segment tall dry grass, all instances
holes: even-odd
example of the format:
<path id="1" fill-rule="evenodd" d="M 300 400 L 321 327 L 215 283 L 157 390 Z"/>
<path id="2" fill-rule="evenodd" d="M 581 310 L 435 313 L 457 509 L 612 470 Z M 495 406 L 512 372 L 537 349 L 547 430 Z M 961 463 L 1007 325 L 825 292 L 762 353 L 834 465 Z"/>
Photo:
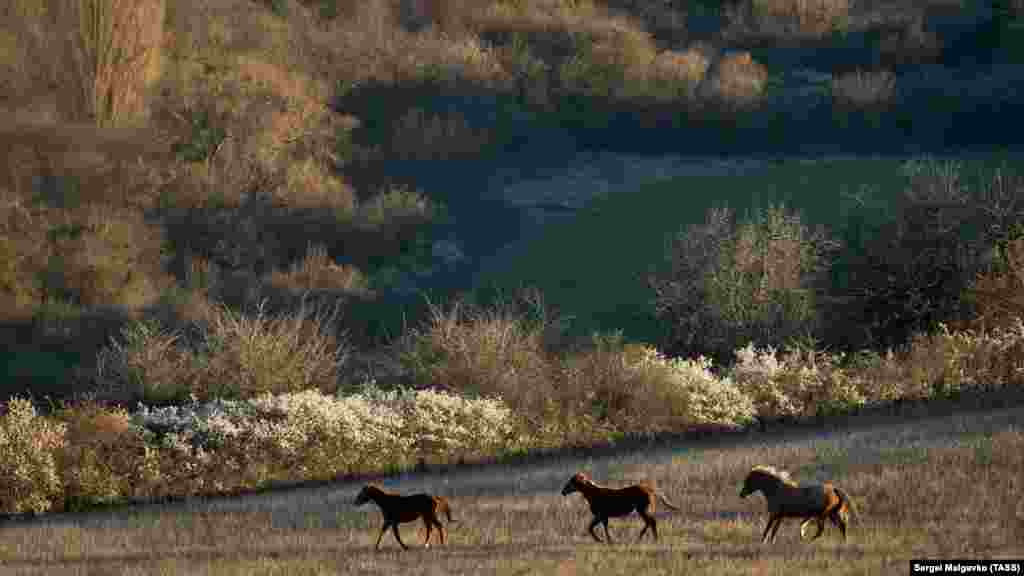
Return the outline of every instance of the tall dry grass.
<path id="1" fill-rule="evenodd" d="M 57 58 L 62 75 L 58 103 L 66 118 L 73 121 L 93 121 L 102 126 L 114 126 L 132 122 L 144 113 L 146 106 L 146 90 L 160 76 L 164 25 L 165 0 L 50 0 L 47 4 L 47 15 L 55 43 L 49 47 Z"/>
<path id="2" fill-rule="evenodd" d="M 851 10 L 853 3 L 849 0 L 745 0 L 727 8 L 727 13 L 730 21 L 727 34 L 733 37 L 746 36 L 763 37 L 796 38 L 819 37 L 847 28 L 850 22 Z"/>
<path id="3" fill-rule="evenodd" d="M 423 386 L 437 386 L 474 394 L 495 394 L 504 398 L 522 412 L 542 421 L 556 397 L 550 394 L 550 359 L 545 343 L 545 321 L 533 322 L 520 316 L 509 306 L 486 310 L 458 301 L 447 309 L 435 305 L 431 307 L 431 316 L 424 327 L 411 330 L 400 344 L 399 353 L 403 363 L 417 384 Z"/>
<path id="4" fill-rule="evenodd" d="M 333 332 L 334 318 L 330 311 L 304 308 L 287 313 L 269 314 L 260 306 L 251 317 L 219 305 L 209 310 L 193 325 L 181 330 L 167 327 L 154 320 L 132 322 L 123 331 L 122 338 L 114 340 L 100 354 L 96 376 L 98 397 L 123 402 L 140 401 L 157 404 L 181 402 L 192 396 L 202 399 L 217 398 L 247 398 L 263 394 L 316 389 L 331 393 L 338 388 L 338 370 L 347 358 L 348 348 Z"/>

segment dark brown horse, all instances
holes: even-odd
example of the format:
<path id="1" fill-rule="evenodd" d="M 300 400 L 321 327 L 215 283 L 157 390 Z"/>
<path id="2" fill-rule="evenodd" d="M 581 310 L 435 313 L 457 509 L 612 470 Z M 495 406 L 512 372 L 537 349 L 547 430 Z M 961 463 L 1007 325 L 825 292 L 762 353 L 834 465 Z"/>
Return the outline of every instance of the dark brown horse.
<path id="1" fill-rule="evenodd" d="M 612 541 L 608 527 L 609 518 L 627 516 L 635 510 L 645 522 L 645 526 L 637 538 L 638 542 L 650 527 L 654 541 L 658 541 L 657 523 L 653 515 L 656 507 L 656 499 L 660 499 L 668 508 L 678 511 L 679 509 L 646 483 L 642 483 L 622 488 L 611 488 L 598 485 L 583 473 L 578 473 L 571 477 L 562 490 L 563 496 L 579 491 L 588 502 L 594 518 L 589 526 L 589 532 L 596 541 L 603 542 L 594 530 L 598 524 L 603 524 L 608 544 Z"/>
<path id="2" fill-rule="evenodd" d="M 770 466 L 754 466 L 746 478 L 739 497 L 744 498 L 758 491 L 763 493 L 768 504 L 769 518 L 761 542 L 773 541 L 784 518 L 801 518 L 800 535 L 802 540 L 806 525 L 813 521 L 817 523 L 817 532 L 810 540 L 814 540 L 821 536 L 825 527 L 825 520 L 828 519 L 839 528 L 845 541 L 850 512 L 856 511 L 852 501 L 846 493 L 829 482 L 818 485 L 801 486 L 784 471 L 778 470 Z"/>
<path id="3" fill-rule="evenodd" d="M 445 529 L 439 518 L 439 514 L 444 513 L 450 522 L 454 522 L 448 501 L 443 497 L 422 493 L 404 496 L 385 490 L 374 484 L 368 484 L 359 493 L 354 502 L 355 506 L 360 506 L 372 500 L 381 510 L 385 520 L 375 546 L 375 550 L 379 549 L 381 539 L 390 526 L 397 541 L 405 549 L 409 549 L 402 541 L 399 534 L 398 524 L 412 522 L 422 518 L 426 529 L 425 547 L 429 547 L 432 526 L 436 526 L 440 534 L 441 543 L 445 544 L 446 540 Z"/>

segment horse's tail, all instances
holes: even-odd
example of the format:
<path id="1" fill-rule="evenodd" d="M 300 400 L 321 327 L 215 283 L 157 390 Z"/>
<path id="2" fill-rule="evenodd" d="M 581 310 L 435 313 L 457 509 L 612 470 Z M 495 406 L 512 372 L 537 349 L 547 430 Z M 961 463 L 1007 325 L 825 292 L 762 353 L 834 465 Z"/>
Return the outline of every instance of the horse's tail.
<path id="1" fill-rule="evenodd" d="M 834 491 L 840 498 L 841 502 L 840 506 L 841 511 L 847 511 L 853 515 L 860 516 L 853 501 L 847 493 L 838 487 L 833 487 Z"/>
<path id="2" fill-rule="evenodd" d="M 444 513 L 448 519 L 449 523 L 458 523 L 458 521 L 452 517 L 452 513 L 450 504 L 446 498 L 442 497 L 437 497 L 438 503 L 438 511 Z"/>
<path id="3" fill-rule="evenodd" d="M 654 491 L 657 497 L 665 506 L 674 511 L 680 511 L 680 508 L 668 500 L 664 495 L 659 492 Z"/>

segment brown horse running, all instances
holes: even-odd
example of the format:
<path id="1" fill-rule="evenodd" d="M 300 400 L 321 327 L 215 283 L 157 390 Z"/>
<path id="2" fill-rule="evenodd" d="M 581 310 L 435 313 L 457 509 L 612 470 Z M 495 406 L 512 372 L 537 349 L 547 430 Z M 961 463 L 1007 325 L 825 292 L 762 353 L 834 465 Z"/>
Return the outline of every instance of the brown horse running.
<path id="1" fill-rule="evenodd" d="M 382 511 L 384 522 L 374 549 L 378 551 L 382 537 L 390 526 L 395 538 L 404 549 L 409 549 L 400 538 L 398 524 L 412 522 L 422 517 L 426 529 L 425 548 L 429 546 L 432 526 L 436 526 L 440 534 L 441 543 L 446 544 L 445 529 L 439 518 L 439 514 L 444 513 L 450 522 L 457 522 L 452 518 L 450 506 L 446 498 L 423 493 L 404 496 L 385 490 L 375 484 L 367 484 L 359 493 L 353 503 L 358 507 L 372 500 Z"/>
<path id="2" fill-rule="evenodd" d="M 656 508 L 656 499 L 661 500 L 669 509 L 679 511 L 678 507 L 673 504 L 647 484 L 643 482 L 623 488 L 611 488 L 598 485 L 582 472 L 571 477 L 562 490 L 563 496 L 579 491 L 587 501 L 594 517 L 589 526 L 589 532 L 596 541 L 603 542 L 594 530 L 598 524 L 603 524 L 608 544 L 612 542 L 608 526 L 610 517 L 627 516 L 635 510 L 646 523 L 638 538 L 638 542 L 650 528 L 654 540 L 658 541 L 657 523 L 653 515 Z"/>
<path id="3" fill-rule="evenodd" d="M 768 503 L 769 519 L 762 538 L 762 543 L 773 541 L 784 518 L 803 518 L 800 527 L 800 538 L 803 539 L 804 530 L 808 523 L 814 521 L 817 525 L 817 532 L 810 540 L 814 540 L 821 536 L 825 528 L 825 520 L 828 519 L 839 528 L 845 542 L 850 512 L 856 512 L 853 502 L 845 492 L 830 482 L 818 485 L 801 486 L 784 471 L 763 465 L 753 467 L 747 476 L 740 494 L 741 499 L 760 490 Z"/>

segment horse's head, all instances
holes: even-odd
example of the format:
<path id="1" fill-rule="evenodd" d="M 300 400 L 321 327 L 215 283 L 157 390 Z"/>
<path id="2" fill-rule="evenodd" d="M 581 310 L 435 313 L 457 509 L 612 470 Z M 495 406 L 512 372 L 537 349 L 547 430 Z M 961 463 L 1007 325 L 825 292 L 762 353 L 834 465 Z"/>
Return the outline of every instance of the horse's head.
<path id="1" fill-rule="evenodd" d="M 782 485 L 792 486 L 796 486 L 796 482 L 791 479 L 787 473 L 769 466 L 756 466 L 751 469 L 746 478 L 739 497 L 744 498 L 760 490 L 767 494 L 775 487 Z"/>
<path id="2" fill-rule="evenodd" d="M 354 506 L 360 506 L 371 500 L 371 494 L 374 487 L 371 485 L 365 485 L 360 491 L 356 497 L 354 501 Z"/>
<path id="3" fill-rule="evenodd" d="M 589 478 L 583 473 L 577 473 L 568 480 L 561 492 L 563 496 L 568 495 L 579 490 L 579 485 L 589 482 Z"/>
<path id="4" fill-rule="evenodd" d="M 740 498 L 745 498 L 760 489 L 759 485 L 754 479 L 754 474 L 752 471 L 746 478 L 740 493 Z"/>

